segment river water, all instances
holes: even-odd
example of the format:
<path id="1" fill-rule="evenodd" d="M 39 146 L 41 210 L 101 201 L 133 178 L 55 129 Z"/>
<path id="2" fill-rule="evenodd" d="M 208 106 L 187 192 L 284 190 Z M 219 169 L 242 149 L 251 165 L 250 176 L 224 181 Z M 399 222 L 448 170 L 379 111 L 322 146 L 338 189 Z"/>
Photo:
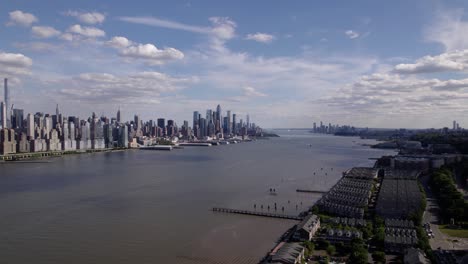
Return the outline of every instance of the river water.
<path id="1" fill-rule="evenodd" d="M 328 190 L 339 178 L 343 171 L 354 166 L 368 166 L 374 164 L 370 158 L 392 153 L 387 150 L 377 150 L 361 145 L 375 142 L 356 138 L 310 134 L 306 131 L 291 130 L 278 131 L 281 137 L 239 144 L 208 147 L 188 147 L 170 152 L 132 150 L 119 152 L 76 155 L 50 159 L 45 163 L 16 163 L 0 164 L 0 263 L 240 263 L 257 263 L 275 244 L 278 239 L 296 221 L 211 212 L 214 206 L 253 210 L 254 203 L 259 211 L 261 205 L 273 212 L 274 202 L 278 207 L 278 213 L 297 214 L 319 200 L 320 194 L 296 193 L 296 189 Z M 276 189 L 276 195 L 270 194 L 269 188 Z"/>

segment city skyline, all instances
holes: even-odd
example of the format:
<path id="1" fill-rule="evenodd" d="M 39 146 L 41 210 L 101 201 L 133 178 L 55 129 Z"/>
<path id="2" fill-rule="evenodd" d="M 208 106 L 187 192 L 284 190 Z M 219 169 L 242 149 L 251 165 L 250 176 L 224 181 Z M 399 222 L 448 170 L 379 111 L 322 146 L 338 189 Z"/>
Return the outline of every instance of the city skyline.
<path id="1" fill-rule="evenodd" d="M 125 119 L 131 119 L 130 113 L 139 113 L 145 120 L 155 116 L 171 116 L 178 120 L 190 120 L 190 112 L 202 105 L 215 105 L 219 103 L 228 109 L 242 109 L 238 114 L 242 116 L 249 114 L 266 128 L 310 127 L 314 120 L 324 120 L 363 127 L 412 128 L 445 127 L 452 119 L 467 124 L 468 106 L 466 68 L 468 41 L 464 33 L 468 27 L 467 13 L 468 3 L 432 1 L 394 2 L 383 5 L 367 1 L 335 4 L 323 1 L 289 4 L 269 3 L 269 15 L 258 19 L 243 12 L 247 7 L 251 13 L 261 13 L 265 6 L 260 3 L 176 2 L 142 2 L 138 5 L 130 5 L 124 2 L 76 3 L 65 1 L 48 1 L 48 6 L 28 1 L 6 2 L 0 14 L 3 41 L 0 45 L 0 77 L 10 78 L 11 101 L 27 111 L 53 112 L 57 103 L 63 105 L 63 111 L 84 116 L 89 108 L 108 116 L 121 106 Z"/>

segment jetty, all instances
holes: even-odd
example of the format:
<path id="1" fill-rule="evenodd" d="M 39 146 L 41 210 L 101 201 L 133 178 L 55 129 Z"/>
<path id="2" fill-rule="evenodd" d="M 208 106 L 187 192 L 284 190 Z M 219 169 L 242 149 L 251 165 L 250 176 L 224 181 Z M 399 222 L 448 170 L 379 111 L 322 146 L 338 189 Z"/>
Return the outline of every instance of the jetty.
<path id="1" fill-rule="evenodd" d="M 252 211 L 246 210 L 242 210 L 226 208 L 214 207 L 211 211 L 218 212 L 228 213 L 239 214 L 257 216 L 267 217 L 285 219 L 296 220 L 300 221 L 303 220 L 303 217 L 297 216 L 280 214 L 267 212 Z"/>
<path id="2" fill-rule="evenodd" d="M 208 147 L 212 146 L 212 143 L 202 143 L 188 142 L 186 143 L 180 143 L 177 145 L 182 146 L 197 146 Z"/>
<path id="3" fill-rule="evenodd" d="M 173 146 L 169 145 L 156 145 L 152 146 L 148 146 L 138 148 L 141 150 L 164 150 L 169 151 L 173 149 Z"/>

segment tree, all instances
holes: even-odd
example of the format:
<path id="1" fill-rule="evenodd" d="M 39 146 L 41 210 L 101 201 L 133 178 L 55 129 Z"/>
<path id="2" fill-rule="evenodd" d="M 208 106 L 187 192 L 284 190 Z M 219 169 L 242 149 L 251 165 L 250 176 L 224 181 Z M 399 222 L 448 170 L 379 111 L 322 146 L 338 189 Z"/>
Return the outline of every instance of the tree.
<path id="1" fill-rule="evenodd" d="M 329 245 L 326 249 L 327 253 L 330 255 L 334 255 L 336 251 L 336 250 L 335 246 L 331 245 Z"/>
<path id="2" fill-rule="evenodd" d="M 372 255 L 374 261 L 380 263 L 385 263 L 385 253 L 381 251 L 375 251 Z"/>

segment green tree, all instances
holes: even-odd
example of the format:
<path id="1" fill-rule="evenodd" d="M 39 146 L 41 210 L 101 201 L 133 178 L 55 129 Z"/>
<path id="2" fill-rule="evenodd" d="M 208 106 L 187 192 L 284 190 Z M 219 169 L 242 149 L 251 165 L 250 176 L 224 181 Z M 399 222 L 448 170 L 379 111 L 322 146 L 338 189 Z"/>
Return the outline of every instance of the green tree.
<path id="1" fill-rule="evenodd" d="M 372 255 L 373 260 L 376 262 L 381 263 L 385 263 L 385 253 L 381 251 L 375 251 Z"/>
<path id="2" fill-rule="evenodd" d="M 329 245 L 326 249 L 327 253 L 330 255 L 334 255 L 336 251 L 336 250 L 335 246 L 331 245 Z"/>

